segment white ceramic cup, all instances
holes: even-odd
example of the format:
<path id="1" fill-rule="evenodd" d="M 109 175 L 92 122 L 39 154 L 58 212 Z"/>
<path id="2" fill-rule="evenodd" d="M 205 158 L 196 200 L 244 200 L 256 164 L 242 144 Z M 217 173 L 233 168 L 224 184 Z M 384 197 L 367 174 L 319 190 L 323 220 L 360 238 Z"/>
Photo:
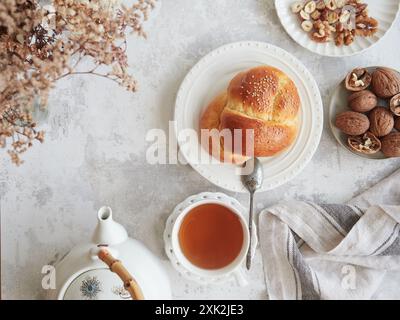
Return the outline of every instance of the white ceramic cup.
<path id="1" fill-rule="evenodd" d="M 185 276 L 200 283 L 215 283 L 222 282 L 229 279 L 234 278 L 240 286 L 246 285 L 247 281 L 244 276 L 243 271 L 243 267 L 249 246 L 249 233 L 248 229 L 247 218 L 243 213 L 244 209 L 237 200 L 221 193 L 201 193 L 201 194 L 190 197 L 176 207 L 173 213 L 168 220 L 164 236 L 167 254 L 176 269 Z M 204 204 L 216 204 L 225 207 L 238 217 L 242 226 L 243 238 L 242 248 L 237 256 L 231 263 L 220 269 L 204 269 L 195 265 L 188 260 L 182 251 L 179 241 L 179 231 L 183 221 L 189 212 L 193 209 Z M 252 244 L 256 245 L 255 240 Z"/>

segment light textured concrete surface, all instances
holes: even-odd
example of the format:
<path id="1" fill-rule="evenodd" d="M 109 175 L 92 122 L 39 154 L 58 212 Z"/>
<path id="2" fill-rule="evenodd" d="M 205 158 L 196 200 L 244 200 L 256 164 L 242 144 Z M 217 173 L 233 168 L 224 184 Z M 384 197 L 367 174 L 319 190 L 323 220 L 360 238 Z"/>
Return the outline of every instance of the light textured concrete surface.
<path id="1" fill-rule="evenodd" d="M 190 166 L 176 165 L 148 165 L 144 155 L 149 144 L 144 140 L 148 130 L 154 128 L 168 129 L 168 121 L 173 117 L 175 95 L 184 76 L 199 59 L 213 49 L 226 43 L 243 40 L 265 41 L 279 46 L 291 52 L 307 66 L 315 77 L 322 93 L 326 112 L 330 95 L 336 85 L 350 69 L 357 66 L 384 65 L 400 69 L 399 50 L 400 20 L 378 45 L 363 54 L 348 58 L 325 58 L 310 53 L 292 41 L 280 25 L 272 0 L 204 0 L 200 1 L 164 0 L 158 14 L 147 26 L 148 40 L 130 38 L 129 58 L 140 87 L 136 94 L 128 93 L 106 80 L 90 77 L 76 77 L 62 80 L 51 95 L 48 113 L 40 123 L 47 132 L 45 144 L 36 146 L 24 156 L 25 164 L 18 168 L 11 165 L 7 157 L 2 155 L 0 166 L 1 228 L 1 286 L 3 298 L 12 299 L 35 299 L 43 297 L 40 272 L 43 265 L 55 259 L 77 244 L 88 240 L 96 222 L 96 211 L 103 203 L 111 206 L 118 221 L 125 225 L 131 235 L 145 243 L 164 263 L 170 274 L 174 297 L 181 299 L 225 299 L 267 299 L 260 255 L 256 256 L 254 266 L 248 276 L 251 285 L 240 289 L 233 283 L 217 286 L 202 286 L 183 280 L 170 266 L 163 250 L 162 234 L 165 221 L 174 206 L 188 196 L 203 191 L 215 191 L 219 189 L 197 174 Z M 272 191 L 257 195 L 257 211 L 282 199 L 304 199 L 323 202 L 344 202 L 371 186 L 400 167 L 400 160 L 373 161 L 359 158 L 338 146 L 325 122 L 323 137 L 314 158 L 301 174 L 289 183 Z M 246 205 L 247 196 L 231 194 Z"/>

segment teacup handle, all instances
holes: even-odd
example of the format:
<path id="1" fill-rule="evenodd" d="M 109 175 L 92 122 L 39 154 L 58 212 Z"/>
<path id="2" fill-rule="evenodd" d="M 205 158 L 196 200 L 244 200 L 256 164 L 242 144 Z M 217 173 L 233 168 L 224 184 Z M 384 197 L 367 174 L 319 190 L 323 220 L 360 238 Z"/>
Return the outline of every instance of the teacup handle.
<path id="1" fill-rule="evenodd" d="M 234 271 L 233 275 L 236 281 L 238 286 L 243 287 L 248 285 L 249 284 L 247 279 L 242 268 L 239 268 L 235 271 Z"/>

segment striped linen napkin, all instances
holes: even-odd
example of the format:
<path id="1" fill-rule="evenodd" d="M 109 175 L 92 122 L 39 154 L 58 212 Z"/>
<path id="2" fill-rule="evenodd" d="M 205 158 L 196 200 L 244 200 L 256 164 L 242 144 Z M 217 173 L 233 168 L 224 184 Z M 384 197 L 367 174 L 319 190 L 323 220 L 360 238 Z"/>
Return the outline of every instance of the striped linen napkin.
<path id="1" fill-rule="evenodd" d="M 263 258 L 265 276 L 269 299 L 376 299 L 382 297 L 388 299 L 400 299 L 400 170 L 366 192 L 355 198 L 346 205 L 333 205 L 294 201 L 280 203 L 261 212 L 259 220 L 260 247 Z"/>

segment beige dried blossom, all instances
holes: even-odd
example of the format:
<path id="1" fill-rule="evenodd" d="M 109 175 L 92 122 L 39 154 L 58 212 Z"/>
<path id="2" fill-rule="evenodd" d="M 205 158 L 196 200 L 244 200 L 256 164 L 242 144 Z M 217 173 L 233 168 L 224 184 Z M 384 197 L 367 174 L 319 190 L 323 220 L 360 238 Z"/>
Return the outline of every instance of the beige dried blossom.
<path id="1" fill-rule="evenodd" d="M 49 93 L 59 79 L 75 74 L 86 74 L 104 77 L 113 81 L 131 91 L 135 91 L 137 87 L 136 81 L 128 72 L 128 61 L 126 53 L 126 36 L 128 32 L 144 37 L 146 36 L 142 27 L 143 23 L 154 6 L 156 0 L 138 0 L 129 8 L 114 0 L 53 0 L 51 5 L 41 6 L 38 0 L 1 0 L 0 6 L 0 147 L 7 148 L 13 162 L 17 164 L 21 163 L 20 154 L 26 151 L 36 141 L 43 142 L 45 132 L 37 130 L 31 114 L 35 106 L 46 107 Z M 81 70 L 80 65 L 83 59 L 90 57 L 93 66 L 88 70 Z"/>

